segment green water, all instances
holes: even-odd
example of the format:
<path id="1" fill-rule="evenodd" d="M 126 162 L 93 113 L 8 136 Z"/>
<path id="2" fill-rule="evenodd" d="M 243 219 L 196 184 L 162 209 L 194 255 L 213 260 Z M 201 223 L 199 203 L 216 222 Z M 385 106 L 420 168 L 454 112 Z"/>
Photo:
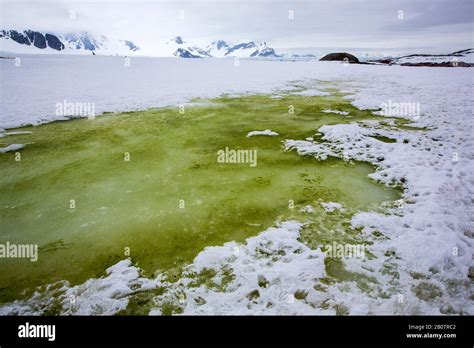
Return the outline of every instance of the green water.
<path id="1" fill-rule="evenodd" d="M 302 206 L 322 202 L 339 202 L 355 211 L 398 198 L 398 192 L 373 183 L 366 176 L 375 169 L 366 163 L 348 163 L 333 158 L 322 162 L 282 150 L 282 141 L 286 139 L 303 139 L 314 135 L 319 126 L 376 118 L 367 111 L 358 110 L 336 93 L 333 97 L 304 97 L 288 95 L 275 100 L 264 94 L 234 98 L 223 97 L 186 107 L 183 114 L 178 107 L 108 115 L 92 119 L 80 119 L 20 129 L 34 133 L 0 138 L 1 146 L 17 143 L 28 145 L 20 151 L 21 161 L 15 161 L 15 152 L 0 154 L 1 184 L 0 190 L 1 242 L 37 244 L 41 247 L 37 263 L 22 259 L 0 259 L 0 302 L 29 297 L 36 287 L 67 279 L 73 285 L 104 274 L 105 269 L 128 256 L 150 276 L 157 270 L 166 270 L 189 263 L 206 246 L 219 245 L 232 240 L 241 241 L 264 230 L 279 219 L 305 218 L 299 211 Z M 217 162 L 217 151 L 225 148 L 257 150 L 257 166 Z M 303 235 L 309 243 L 313 237 L 326 242 L 333 240 L 332 224 L 341 224 L 337 221 L 325 219 Z M 279 133 L 277 137 L 259 136 L 246 138 L 248 131 L 270 129 Z M 349 111 L 352 118 L 320 112 L 328 108 Z M 294 115 L 288 112 L 290 104 L 294 109 Z M 294 202 L 295 208 L 289 209 L 290 201 Z"/>

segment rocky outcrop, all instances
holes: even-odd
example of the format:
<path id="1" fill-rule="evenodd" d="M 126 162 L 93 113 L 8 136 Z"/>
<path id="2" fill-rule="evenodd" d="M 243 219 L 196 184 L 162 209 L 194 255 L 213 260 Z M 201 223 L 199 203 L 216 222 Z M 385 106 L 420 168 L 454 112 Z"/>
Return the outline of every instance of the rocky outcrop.
<path id="1" fill-rule="evenodd" d="M 320 59 L 320 61 L 342 61 L 350 63 L 360 63 L 358 59 L 358 58 L 351 54 L 344 52 L 340 52 L 336 53 L 332 53 L 328 54 Z"/>
<path id="2" fill-rule="evenodd" d="M 399 64 L 402 66 L 414 66 L 419 67 L 423 66 L 428 67 L 474 67 L 474 63 L 466 63 L 461 61 L 459 62 L 448 62 L 434 63 L 430 62 L 410 63 L 405 63 Z"/>
<path id="3" fill-rule="evenodd" d="M 447 54 L 414 54 L 391 58 L 386 58 L 370 61 L 376 64 L 396 65 L 407 66 L 413 66 L 418 67 L 422 66 L 431 67 L 473 67 L 474 48 L 471 48 Z"/>
<path id="4" fill-rule="evenodd" d="M 35 47 L 42 50 L 48 48 L 58 51 L 69 50 L 85 50 L 93 52 L 108 51 L 109 39 L 102 35 L 96 37 L 86 32 L 78 33 L 54 34 L 30 30 L 19 31 L 15 30 L 0 30 L 0 39 L 7 40 L 11 40 L 21 45 L 26 45 L 32 48 Z M 130 41 L 126 40 L 118 40 L 124 48 L 123 52 L 138 51 L 140 48 Z M 109 53 L 118 53 L 113 51 Z"/>
<path id="5" fill-rule="evenodd" d="M 48 46 L 52 48 L 53 49 L 60 51 L 64 49 L 65 47 L 63 43 L 54 35 L 47 33 L 45 36 L 46 41 Z"/>

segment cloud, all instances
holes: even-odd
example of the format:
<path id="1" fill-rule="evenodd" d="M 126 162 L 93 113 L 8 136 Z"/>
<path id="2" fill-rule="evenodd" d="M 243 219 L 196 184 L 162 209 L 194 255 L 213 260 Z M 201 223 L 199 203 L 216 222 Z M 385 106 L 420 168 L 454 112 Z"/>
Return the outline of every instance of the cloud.
<path id="1" fill-rule="evenodd" d="M 472 45 L 473 0 L 334 0 L 295 1 L 277 0 L 208 0 L 182 1 L 144 0 L 132 1 L 120 0 L 82 1 L 48 0 L 37 1 L 25 0 L 0 0 L 2 9 L 0 26 L 5 29 L 24 28 L 54 32 L 77 31 L 87 31 L 136 41 L 141 47 L 151 47 L 178 35 L 197 44 L 204 44 L 217 39 L 228 40 L 232 42 L 249 41 L 266 41 L 274 47 L 368 47 L 376 48 L 403 47 L 423 47 L 464 48 Z M 403 11 L 403 18 L 399 19 L 399 11 Z"/>

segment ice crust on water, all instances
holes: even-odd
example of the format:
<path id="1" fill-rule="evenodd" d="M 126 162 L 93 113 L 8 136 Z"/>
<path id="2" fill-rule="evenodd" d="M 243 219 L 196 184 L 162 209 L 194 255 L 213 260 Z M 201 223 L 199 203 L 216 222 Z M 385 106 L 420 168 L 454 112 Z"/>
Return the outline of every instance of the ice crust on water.
<path id="1" fill-rule="evenodd" d="M 322 112 L 327 113 L 332 113 L 341 115 L 345 116 L 349 115 L 349 112 L 337 110 L 329 109 L 325 109 L 323 110 L 322 111 Z"/>
<path id="2" fill-rule="evenodd" d="M 3 153 L 15 151 L 21 149 L 25 147 L 25 145 L 21 144 L 12 144 L 5 147 L 1 148 L 0 149 L 0 153 Z"/>
<path id="3" fill-rule="evenodd" d="M 205 269 L 216 271 L 214 281 L 220 285 L 230 273 L 233 279 L 224 284 L 224 291 L 216 290 L 203 285 L 196 287 L 186 286 L 192 279 L 185 276 L 176 283 L 170 284 L 169 291 L 157 299 L 157 303 L 171 301 L 177 302 L 176 292 L 181 292 L 184 298 L 183 307 L 183 314 L 246 314 L 311 313 L 313 308 L 306 303 L 297 301 L 294 296 L 312 296 L 315 291 L 312 287 L 314 280 L 325 276 L 324 263 L 324 255 L 321 250 L 312 250 L 298 240 L 299 231 L 303 224 L 296 221 L 286 221 L 275 227 L 270 228 L 258 235 L 247 239 L 245 244 L 230 242 L 218 247 L 207 247 L 198 255 L 188 269 L 188 274 L 197 274 Z M 161 314 L 159 308 L 150 314 Z M 204 304 L 201 299 L 205 300 Z"/>
<path id="4" fill-rule="evenodd" d="M 326 91 L 322 91 L 317 89 L 306 89 L 306 90 L 295 92 L 291 92 L 291 94 L 296 95 L 304 96 L 308 97 L 315 96 L 328 96 L 332 93 Z"/>
<path id="5" fill-rule="evenodd" d="M 161 314 L 159 303 L 174 302 L 187 314 L 235 314 L 240 313 L 297 314 L 474 314 L 469 273 L 472 266 L 473 239 L 474 149 L 474 116 L 472 71 L 463 69 L 417 68 L 356 65 L 345 66 L 329 62 L 246 62 L 238 69 L 239 79 L 220 79 L 206 89 L 207 97 L 224 92 L 270 92 L 282 89 L 297 78 L 308 82 L 312 79 L 328 81 L 352 94 L 346 97 L 358 108 L 376 110 L 389 101 L 420 103 L 422 112 L 416 119 L 408 118 L 421 130 L 396 128 L 390 120 L 324 126 L 314 131 L 322 134 L 322 142 L 316 143 L 310 140 L 288 139 L 284 143 L 286 149 L 325 160 L 330 156 L 371 162 L 376 165 L 376 171 L 368 176 L 386 185 L 400 184 L 404 190 L 400 205 L 386 208 L 386 212 L 361 212 L 352 217 L 352 227 L 360 229 L 362 236 L 373 243 L 369 250 L 376 258 L 344 260 L 346 270 L 376 279 L 377 283 L 369 283 L 363 292 L 354 281 L 343 281 L 323 285 L 319 279 L 325 275 L 324 254 L 319 250 L 310 250 L 298 240 L 301 223 L 288 222 L 250 238 L 242 245 L 232 242 L 203 250 L 189 266 L 178 283 L 168 283 L 165 278 L 145 279 L 140 276 L 139 269 L 126 260 L 119 263 L 105 276 L 71 288 L 65 283 L 62 292 L 69 294 L 78 294 L 77 309 L 63 303 L 64 313 L 113 313 L 125 307 L 130 296 L 141 288 L 165 287 L 166 291 L 151 314 Z M 183 88 L 173 88 L 172 80 L 164 78 L 169 88 L 158 89 L 163 95 L 159 101 L 145 93 L 135 106 L 141 108 L 165 100 L 168 104 L 201 94 L 194 80 Z M 43 291 L 36 294 L 28 301 L 17 301 L 0 308 L 0 314 L 39 314 L 54 300 Z M 39 119 L 46 109 L 40 102 L 32 108 L 26 107 L 14 119 L 15 103 L 4 103 L 6 109 L 1 127 L 47 121 L 48 117 Z M 204 286 L 188 287 L 194 274 L 206 268 L 215 269 L 214 282 L 224 284 L 225 272 L 232 272 L 234 278 L 225 285 L 225 292 Z M 104 97 L 106 110 L 113 104 L 120 109 L 120 91 L 103 88 L 111 94 Z M 397 141 L 393 143 L 381 142 L 373 136 L 387 136 Z M 216 72 L 222 72 L 225 62 L 217 61 Z M 84 91 L 74 88 L 64 92 L 75 95 Z M 213 65 L 212 60 L 201 63 L 171 63 L 176 64 L 194 64 Z M 139 70 L 138 80 L 150 81 Z M 213 79 L 208 69 L 206 80 Z M 383 237 L 373 237 L 376 231 Z"/>
<path id="6" fill-rule="evenodd" d="M 419 127 L 423 131 L 399 129 L 384 125 L 376 121 L 324 126 L 317 130 L 323 134 L 322 143 L 294 140 L 285 141 L 286 149 L 295 149 L 299 154 L 312 155 L 321 160 L 331 156 L 371 162 L 378 166 L 376 172 L 368 176 L 386 185 L 400 184 L 404 187 L 403 204 L 396 212 L 387 215 L 373 212 L 358 213 L 353 217 L 352 226 L 360 228 L 367 236 L 378 230 L 387 238 L 376 242 L 372 248 L 382 268 L 384 260 L 396 268 L 399 276 L 399 294 L 404 296 L 404 305 L 382 306 L 390 313 L 396 313 L 395 309 L 404 309 L 401 313 L 435 314 L 444 313 L 474 313 L 474 306 L 470 296 L 469 268 L 472 264 L 473 240 L 472 222 L 474 217 L 472 198 L 474 191 L 474 181 L 472 175 L 474 171 L 473 113 L 474 107 L 472 98 L 473 88 L 471 71 L 462 77 L 459 72 L 446 70 L 440 73 L 434 69 L 406 71 L 398 69 L 383 77 L 377 77 L 370 83 L 358 82 L 351 97 L 352 104 L 362 109 L 376 109 L 390 100 L 421 103 L 422 112 L 416 120 L 409 116 L 404 117 L 414 122 L 410 126 Z M 385 143 L 374 139 L 375 134 L 396 139 L 396 143 Z M 423 296 L 421 289 L 432 289 L 428 296 Z M 387 252 L 394 257 L 386 257 Z"/>
<path id="7" fill-rule="evenodd" d="M 386 185 L 402 185 L 404 192 L 400 206 L 388 208 L 386 213 L 362 212 L 352 217 L 352 227 L 361 229 L 361 233 L 374 243 L 369 249 L 377 258 L 344 260 L 347 270 L 373 277 L 378 281 L 378 285 L 371 284 L 366 292 L 362 292 L 352 280 L 325 286 L 325 291 L 310 291 L 304 300 L 295 299 L 296 305 L 290 308 L 282 305 L 276 313 L 336 313 L 338 308 L 345 308 L 349 314 L 474 314 L 474 306 L 471 300 L 471 282 L 468 276 L 472 261 L 472 221 L 474 213 L 471 202 L 474 191 L 473 116 L 473 102 L 471 96 L 473 92 L 472 75 L 453 69 L 436 70 L 430 69 L 405 70 L 399 67 L 390 67 L 390 74 L 380 74 L 379 67 L 356 67 L 351 73 L 364 70 L 368 75 L 344 84 L 346 91 L 352 90 L 351 103 L 362 109 L 376 109 L 390 100 L 421 103 L 422 114 L 415 120 L 405 117 L 413 121 L 412 126 L 419 127 L 423 131 L 395 128 L 390 120 L 385 123 L 374 121 L 325 126 L 315 130 L 323 134 L 322 143 L 303 140 L 286 140 L 285 147 L 296 149 L 301 155 L 313 155 L 322 160 L 329 156 L 373 162 L 378 169 L 368 176 Z M 207 301 L 203 308 L 186 306 L 185 313 L 240 313 L 242 307 L 250 305 L 254 313 L 274 313 L 254 298 L 252 303 L 241 295 L 251 289 L 242 282 L 240 295 L 226 297 L 225 303 L 216 302 L 213 295 L 204 297 Z M 373 136 L 385 136 L 397 140 L 393 144 L 378 141 Z M 373 238 L 373 232 L 380 232 L 385 238 Z M 321 285 L 316 279 L 309 287 Z M 299 263 L 296 258 L 290 263 Z"/>
<path id="8" fill-rule="evenodd" d="M 265 129 L 267 130 L 259 131 L 252 131 L 247 134 L 247 137 L 260 136 L 277 136 L 280 134 L 269 129 Z"/>
<path id="9" fill-rule="evenodd" d="M 61 282 L 47 286 L 44 290 L 36 292 L 29 301 L 16 301 L 6 306 L 0 307 L 0 315 L 41 315 L 55 305 L 60 304 L 62 308 L 61 314 L 66 315 L 111 315 L 116 313 L 121 310 L 125 309 L 128 304 L 130 295 L 134 293 L 136 289 L 144 290 L 155 286 L 153 281 L 140 277 L 140 271 L 137 267 L 133 266 L 130 260 L 126 259 L 119 262 L 107 269 L 105 277 L 89 279 L 85 283 L 71 287 L 68 282 Z"/>

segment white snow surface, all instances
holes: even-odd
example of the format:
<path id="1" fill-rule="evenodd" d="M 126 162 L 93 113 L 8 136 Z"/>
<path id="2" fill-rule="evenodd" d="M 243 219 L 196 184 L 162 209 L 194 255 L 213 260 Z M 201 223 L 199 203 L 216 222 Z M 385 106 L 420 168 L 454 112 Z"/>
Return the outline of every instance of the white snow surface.
<path id="1" fill-rule="evenodd" d="M 327 113 L 332 113 L 341 115 L 345 116 L 349 115 L 349 112 L 337 110 L 329 109 L 324 109 L 326 110 L 322 110 L 322 112 Z"/>
<path id="2" fill-rule="evenodd" d="M 329 96 L 330 94 L 330 92 L 324 91 L 317 89 L 308 89 L 301 91 L 293 92 L 290 94 L 304 96 L 308 97 L 317 96 Z"/>
<path id="3" fill-rule="evenodd" d="M 322 205 L 326 212 L 332 212 L 336 210 L 342 210 L 343 208 L 341 204 L 334 202 L 326 202 L 328 203 L 321 202 L 323 203 L 319 203 Z"/>
<path id="4" fill-rule="evenodd" d="M 25 147 L 25 145 L 23 144 L 12 144 L 5 147 L 0 147 L 0 153 L 3 153 L 15 151 L 21 149 Z"/>
<path id="5" fill-rule="evenodd" d="M 267 130 L 259 131 L 252 131 L 247 134 L 247 137 L 259 136 L 263 135 L 264 136 L 277 136 L 280 134 L 269 129 L 265 129 Z"/>
<path id="6" fill-rule="evenodd" d="M 41 315 L 46 310 L 58 302 L 62 306 L 64 315 L 111 315 L 116 313 L 121 310 L 125 309 L 129 301 L 128 296 L 132 295 L 138 288 L 143 291 L 155 287 L 155 283 L 148 279 L 140 277 L 140 271 L 137 267 L 133 266 L 130 260 L 125 259 L 108 268 L 104 277 L 96 279 L 89 279 L 85 283 L 71 287 L 67 281 L 60 282 L 49 286 L 43 291 L 37 291 L 29 301 L 16 301 L 6 306 L 0 307 L 0 315 Z"/>
<path id="7" fill-rule="evenodd" d="M 409 57 L 411 56 L 397 58 L 395 60 L 397 64 L 408 63 L 453 63 L 457 62 L 474 63 L 474 49 L 471 49 L 461 54 L 451 55 L 415 56 Z"/>
<path id="8" fill-rule="evenodd" d="M 294 221 L 286 222 L 249 239 L 242 245 L 232 242 L 203 249 L 177 283 L 168 283 L 161 277 L 151 280 L 141 278 L 137 268 L 125 260 L 109 269 L 107 276 L 70 288 L 72 292 L 82 294 L 79 309 L 72 311 L 66 306 L 66 313 L 94 313 L 97 302 L 103 313 L 112 313 L 124 308 L 133 282 L 139 289 L 165 285 L 167 290 L 155 303 L 177 301 L 185 314 L 334 314 L 341 311 L 350 314 L 474 314 L 471 277 L 473 272 L 474 170 L 474 94 L 473 71 L 468 68 L 419 68 L 395 66 L 342 65 L 337 63 L 308 61 L 297 62 L 243 61 L 236 69 L 231 62 L 211 60 L 132 60 L 133 69 L 123 71 L 119 60 L 75 61 L 88 68 L 73 73 L 69 61 L 49 57 L 52 68 L 40 58 L 25 58 L 21 69 L 10 66 L 11 61 L 1 60 L 2 77 L 2 120 L 0 127 L 7 128 L 24 124 L 51 121 L 51 100 L 96 100 L 99 110 L 108 111 L 178 103 L 192 96 L 212 96 L 225 93 L 281 92 L 297 79 L 313 88 L 317 80 L 329 82 L 346 91 L 353 105 L 362 109 L 377 109 L 387 101 L 421 103 L 421 114 L 409 129 L 396 128 L 392 120 L 322 126 L 316 131 L 323 135 L 320 142 L 296 139 L 285 140 L 285 148 L 323 160 L 330 156 L 372 162 L 377 168 L 369 177 L 386 185 L 402 185 L 403 193 L 400 206 L 387 208 L 385 212 L 359 212 L 353 216 L 351 225 L 371 242 L 370 251 L 375 257 L 343 260 L 347 270 L 378 280 L 363 291 L 352 280 L 323 285 L 320 280 L 325 274 L 323 253 L 319 250 L 311 250 L 298 240 L 301 223 Z M 206 268 L 216 270 L 215 282 L 223 284 L 226 270 L 234 275 L 223 292 L 208 286 L 188 287 L 191 275 Z M 0 314 L 21 313 L 41 313 L 41 301 L 32 300 L 10 304 L 0 308 Z M 397 140 L 393 144 L 380 141 L 373 136 L 386 136 Z M 102 281 L 108 284 L 103 292 L 98 290 Z M 158 307 L 149 314 L 161 314 Z M 379 232 L 383 237 L 375 238 L 373 232 Z"/>

